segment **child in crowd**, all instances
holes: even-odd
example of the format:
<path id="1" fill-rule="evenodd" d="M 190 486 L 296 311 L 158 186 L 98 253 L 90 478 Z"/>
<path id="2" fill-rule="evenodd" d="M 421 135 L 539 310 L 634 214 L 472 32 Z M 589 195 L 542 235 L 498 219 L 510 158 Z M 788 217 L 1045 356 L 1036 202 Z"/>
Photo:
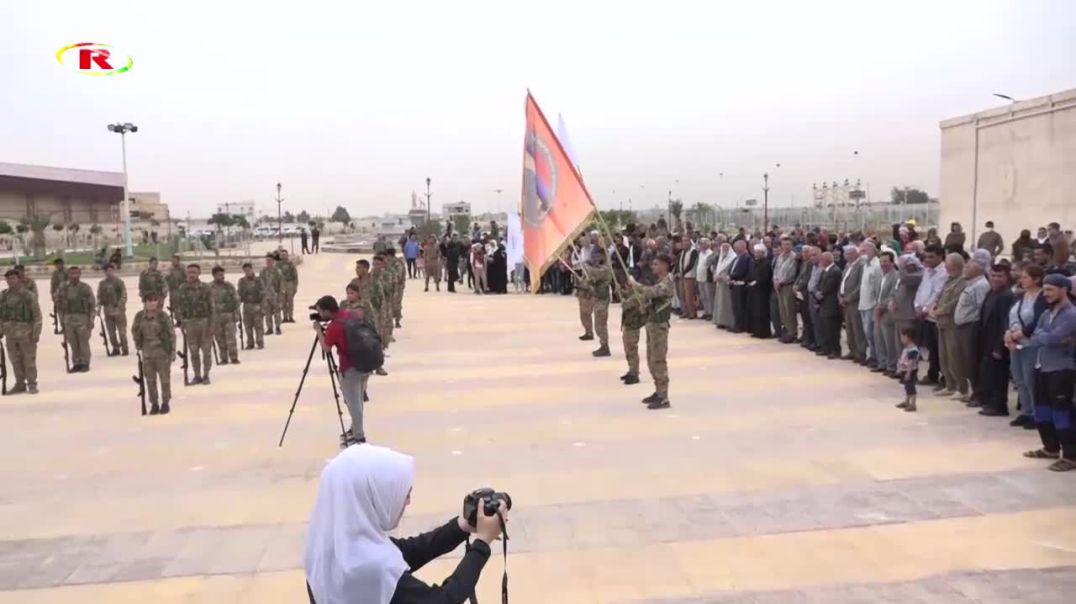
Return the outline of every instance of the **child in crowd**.
<path id="1" fill-rule="evenodd" d="M 909 412 L 917 411 L 916 403 L 918 374 L 918 368 L 920 357 L 920 352 L 918 346 L 916 329 L 908 328 L 900 331 L 900 340 L 903 346 L 898 366 L 901 376 L 901 382 L 904 386 L 905 392 L 905 401 L 895 406 Z"/>

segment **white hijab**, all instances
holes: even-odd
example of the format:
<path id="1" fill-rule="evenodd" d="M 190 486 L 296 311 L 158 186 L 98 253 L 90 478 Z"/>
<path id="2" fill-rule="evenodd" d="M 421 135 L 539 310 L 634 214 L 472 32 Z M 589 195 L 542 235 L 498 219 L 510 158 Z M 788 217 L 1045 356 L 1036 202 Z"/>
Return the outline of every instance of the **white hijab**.
<path id="1" fill-rule="evenodd" d="M 317 497 L 306 536 L 304 564 L 308 582 L 317 604 L 389 604 L 400 578 L 409 569 L 400 551 L 390 540 L 386 533 L 396 528 L 414 479 L 414 458 L 386 448 L 363 444 L 348 447 L 329 463 L 322 472 Z"/>
<path id="2" fill-rule="evenodd" d="M 725 242 L 721 247 L 721 256 L 714 271 L 715 281 L 717 276 L 729 270 L 733 262 L 737 257 L 733 252 L 733 247 Z"/>

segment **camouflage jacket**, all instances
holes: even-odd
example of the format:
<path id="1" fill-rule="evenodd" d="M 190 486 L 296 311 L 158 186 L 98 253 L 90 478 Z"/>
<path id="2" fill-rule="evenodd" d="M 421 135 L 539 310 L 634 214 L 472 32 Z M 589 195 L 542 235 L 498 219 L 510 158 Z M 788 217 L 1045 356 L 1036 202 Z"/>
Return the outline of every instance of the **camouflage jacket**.
<path id="1" fill-rule="evenodd" d="M 215 281 L 210 284 L 213 303 L 218 313 L 234 313 L 238 311 L 239 307 L 239 299 L 236 289 L 234 285 L 226 281 L 219 283 Z"/>
<path id="2" fill-rule="evenodd" d="M 80 281 L 76 283 L 68 281 L 58 292 L 58 306 L 64 314 L 73 315 L 86 315 L 91 316 L 95 315 L 96 303 L 94 294 L 90 286 Z"/>
<path id="3" fill-rule="evenodd" d="M 238 280 L 238 297 L 244 303 L 259 304 L 264 301 L 265 293 L 265 286 L 259 277 L 248 277 L 244 276 Z"/>
<path id="4" fill-rule="evenodd" d="M 174 327 L 171 319 L 165 312 L 155 311 L 152 315 L 143 310 L 138 312 L 134 318 L 131 329 L 132 336 L 136 349 L 143 351 L 143 355 L 152 355 L 158 353 L 169 358 L 175 353 L 175 338 Z"/>
<path id="5" fill-rule="evenodd" d="M 613 281 L 613 276 L 612 269 L 607 266 L 590 266 L 584 279 L 587 283 L 589 291 L 589 295 L 596 300 L 607 302 L 611 300 L 611 293 L 610 288 Z"/>
<path id="6" fill-rule="evenodd" d="M 290 260 L 281 260 L 277 262 L 276 268 L 280 271 L 283 282 L 298 284 L 298 275 L 296 265 Z"/>
<path id="7" fill-rule="evenodd" d="M 67 281 L 67 275 L 65 270 L 54 270 L 51 276 L 51 281 L 50 292 L 55 302 L 59 290 Z"/>
<path id="8" fill-rule="evenodd" d="M 24 288 L 17 293 L 8 288 L 0 296 L 0 335 L 9 335 L 15 337 L 29 337 L 36 341 L 40 336 L 42 328 L 42 319 L 39 302 L 36 295 Z"/>
<path id="9" fill-rule="evenodd" d="M 261 279 L 267 295 L 274 296 L 282 292 L 283 286 L 283 280 L 280 269 L 274 266 L 273 268 L 266 266 L 261 271 L 259 277 Z"/>
<path id="10" fill-rule="evenodd" d="M 174 266 L 170 268 L 166 278 L 167 288 L 170 293 L 176 293 L 186 280 L 186 268 Z"/>
<path id="11" fill-rule="evenodd" d="M 140 273 L 138 285 L 139 293 L 141 299 L 145 299 L 148 294 L 156 294 L 162 296 L 168 291 L 168 285 L 164 275 L 158 270 L 145 269 Z"/>
<path id="12" fill-rule="evenodd" d="M 27 277 L 24 276 L 23 281 L 25 288 L 36 296 L 38 295 L 38 290 L 36 282 L 33 278 Z"/>
<path id="13" fill-rule="evenodd" d="M 360 299 L 359 308 L 364 309 L 364 319 L 371 320 L 376 309 L 382 304 L 383 298 L 380 287 L 372 275 L 368 274 L 366 278 L 362 279 L 355 277 L 350 283 L 358 288 Z"/>
<path id="14" fill-rule="evenodd" d="M 671 316 L 671 302 L 673 297 L 674 287 L 671 275 L 667 275 L 664 279 L 658 280 L 654 285 L 646 286 L 637 284 L 633 289 L 648 302 L 647 314 L 648 323 L 668 323 Z"/>
<path id="15" fill-rule="evenodd" d="M 186 282 L 178 289 L 174 309 L 177 317 L 184 322 L 189 319 L 215 319 L 216 311 L 210 286 L 204 282 L 190 283 Z"/>
<path id="16" fill-rule="evenodd" d="M 387 267 L 380 272 L 371 273 L 371 278 L 373 291 L 371 294 L 371 302 L 377 310 L 381 308 L 393 297 L 395 290 L 395 281 L 393 273 Z"/>
<path id="17" fill-rule="evenodd" d="M 622 311 L 621 324 L 623 328 L 638 330 L 645 326 L 648 316 L 641 297 L 629 289 L 621 296 L 621 309 Z"/>
<path id="18" fill-rule="evenodd" d="M 402 257 L 398 256 L 394 258 L 395 270 L 395 276 L 397 284 L 401 289 L 405 285 L 407 277 L 407 270 L 405 261 Z"/>
<path id="19" fill-rule="evenodd" d="M 126 287 L 123 281 L 117 277 L 106 278 L 99 281 L 97 293 L 97 302 L 100 307 L 105 310 L 121 310 L 125 309 L 127 300 Z"/>

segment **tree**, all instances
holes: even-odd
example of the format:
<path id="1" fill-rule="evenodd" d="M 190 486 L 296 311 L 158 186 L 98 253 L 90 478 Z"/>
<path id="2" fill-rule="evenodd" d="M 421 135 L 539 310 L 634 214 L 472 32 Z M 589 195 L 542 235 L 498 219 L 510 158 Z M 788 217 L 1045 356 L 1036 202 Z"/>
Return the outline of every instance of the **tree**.
<path id="1" fill-rule="evenodd" d="M 7 235 L 13 233 L 13 228 L 8 222 L 4 221 L 0 221 L 0 235 Z"/>
<path id="2" fill-rule="evenodd" d="M 228 227 L 234 225 L 234 216 L 223 212 L 219 212 L 214 214 L 207 220 L 207 224 L 216 225 L 219 231 L 223 231 L 223 227 Z"/>
<path id="3" fill-rule="evenodd" d="M 457 215 L 452 218 L 453 231 L 464 238 L 469 237 L 469 232 L 471 221 L 469 216 L 465 215 Z"/>
<path id="4" fill-rule="evenodd" d="M 330 222 L 338 222 L 344 224 L 349 223 L 351 219 L 346 209 L 342 206 L 337 206 L 330 218 Z"/>
<path id="5" fill-rule="evenodd" d="M 704 227 L 702 230 L 708 231 L 713 225 L 715 221 L 716 213 L 715 209 L 707 203 L 699 202 L 692 206 L 688 213 L 693 222 Z"/>
<path id="6" fill-rule="evenodd" d="M 230 226 L 234 226 L 244 230 L 250 228 L 250 225 L 245 216 L 241 214 L 235 214 L 231 216 L 232 222 Z"/>
<path id="7" fill-rule="evenodd" d="M 310 215 L 304 210 L 298 213 L 296 218 L 298 222 L 303 223 L 310 223 Z"/>
<path id="8" fill-rule="evenodd" d="M 20 226 L 25 227 L 21 232 L 29 231 L 31 233 L 30 242 L 31 255 L 37 258 L 45 257 L 46 244 L 44 232 L 50 223 L 49 217 L 42 215 L 35 215 L 28 217 L 24 217 L 20 219 Z M 60 228 L 62 231 L 62 224 Z"/>
<path id="9" fill-rule="evenodd" d="M 669 210 L 673 218 L 674 229 L 680 230 L 681 222 L 681 217 L 683 209 L 683 204 L 681 200 L 678 199 L 669 203 Z"/>
<path id="10" fill-rule="evenodd" d="M 289 211 L 284 211 L 282 218 L 283 222 L 291 223 L 295 222 L 295 218 L 293 214 Z"/>
<path id="11" fill-rule="evenodd" d="M 925 204 L 929 202 L 929 197 L 926 192 L 913 188 L 907 188 L 906 193 L 904 189 L 897 187 L 893 187 L 891 191 L 891 199 L 892 203 L 899 204 L 905 203 L 910 204 Z"/>
<path id="12" fill-rule="evenodd" d="M 605 210 L 600 212 L 601 218 L 611 231 L 616 231 L 621 230 L 630 224 L 634 224 L 637 220 L 635 212 L 628 210 Z M 587 230 L 591 230 L 588 226 Z"/>

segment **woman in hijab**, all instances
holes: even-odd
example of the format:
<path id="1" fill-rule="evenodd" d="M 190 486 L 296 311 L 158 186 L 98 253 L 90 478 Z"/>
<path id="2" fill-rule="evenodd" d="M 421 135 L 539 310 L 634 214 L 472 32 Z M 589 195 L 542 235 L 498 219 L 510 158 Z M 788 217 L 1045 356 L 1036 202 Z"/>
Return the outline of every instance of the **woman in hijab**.
<path id="1" fill-rule="evenodd" d="M 733 314 L 729 272 L 736 257 L 730 244 L 726 242 L 721 244 L 718 259 L 713 272 L 716 285 L 714 298 L 713 321 L 718 328 L 727 329 L 732 327 L 735 322 Z"/>
<path id="2" fill-rule="evenodd" d="M 1037 244 L 1032 238 L 1029 230 L 1025 229 L 1020 232 L 1020 236 L 1012 244 L 1012 258 L 1013 262 L 1025 262 L 1030 259 L 1033 251 Z"/>
<path id="3" fill-rule="evenodd" d="M 495 251 L 491 254 L 488 269 L 488 284 L 490 293 L 499 294 L 507 294 L 507 267 L 506 250 L 504 244 L 498 243 Z"/>
<path id="4" fill-rule="evenodd" d="M 748 299 L 747 303 L 749 327 L 752 337 L 765 339 L 771 337 L 770 299 L 772 291 L 772 269 L 771 264 L 767 259 L 767 247 L 761 243 L 756 243 L 753 248 L 755 261 L 752 265 L 747 277 Z"/>
<path id="5" fill-rule="evenodd" d="M 410 499 L 414 473 L 413 458 L 386 448 L 365 444 L 348 447 L 329 463 L 322 472 L 317 497 L 307 532 L 304 561 L 310 604 L 462 604 L 474 591 L 480 574 L 490 554 L 490 544 L 500 535 L 501 527 L 497 515 L 486 516 L 480 503 L 476 530 L 461 516 L 432 531 L 407 539 L 390 538 L 387 533 L 396 528 Z M 428 586 L 410 574 L 438 557 L 456 549 L 473 532 L 476 537 L 451 576 L 440 586 Z M 507 523 L 507 512 L 502 505 L 502 515 Z"/>

